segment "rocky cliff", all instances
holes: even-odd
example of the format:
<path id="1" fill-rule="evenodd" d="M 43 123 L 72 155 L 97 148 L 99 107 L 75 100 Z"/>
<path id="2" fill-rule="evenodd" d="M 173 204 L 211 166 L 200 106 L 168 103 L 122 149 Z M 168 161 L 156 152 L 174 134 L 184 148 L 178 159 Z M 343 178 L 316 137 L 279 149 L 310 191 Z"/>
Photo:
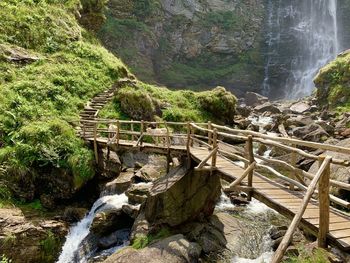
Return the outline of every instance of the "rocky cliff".
<path id="1" fill-rule="evenodd" d="M 110 0 L 107 15 L 107 21 L 99 33 L 104 45 L 122 58 L 141 79 L 165 84 L 171 87 L 183 87 L 206 88 L 222 85 L 232 89 L 234 88 L 256 90 L 261 86 L 263 74 L 263 58 L 260 51 L 261 43 L 261 30 L 264 20 L 264 9 L 263 0 L 210 0 L 145 0 L 141 1 L 131 0 Z"/>

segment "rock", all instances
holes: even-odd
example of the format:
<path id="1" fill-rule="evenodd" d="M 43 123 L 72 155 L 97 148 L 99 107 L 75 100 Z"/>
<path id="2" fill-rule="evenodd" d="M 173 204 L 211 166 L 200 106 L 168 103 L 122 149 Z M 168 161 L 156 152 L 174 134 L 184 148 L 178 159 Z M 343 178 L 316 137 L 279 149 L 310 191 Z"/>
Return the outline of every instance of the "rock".
<path id="1" fill-rule="evenodd" d="M 239 129 L 247 129 L 247 128 L 251 123 L 251 121 L 249 119 L 245 118 L 241 118 L 239 119 L 235 119 L 234 121 L 236 125 L 237 125 Z"/>
<path id="2" fill-rule="evenodd" d="M 316 121 L 318 122 L 314 122 L 319 125 L 329 134 L 334 134 L 335 129 L 334 126 L 335 125 L 331 125 L 325 121 Z"/>
<path id="3" fill-rule="evenodd" d="M 135 219 L 137 218 L 139 211 L 140 206 L 139 205 L 137 206 L 132 205 L 128 204 L 126 204 L 122 206 L 122 211 L 130 217 L 130 218 Z"/>
<path id="4" fill-rule="evenodd" d="M 134 204 L 140 204 L 144 202 L 147 198 L 149 194 L 151 186 L 154 184 L 150 183 L 137 183 L 139 184 L 134 184 L 127 190 L 125 194 L 126 194 L 129 200 L 129 203 Z"/>
<path id="5" fill-rule="evenodd" d="M 237 115 L 241 115 L 243 117 L 248 117 L 250 115 L 251 111 L 251 109 L 249 107 L 245 106 L 236 106 L 236 113 Z"/>
<path id="6" fill-rule="evenodd" d="M 259 149 L 258 147 L 257 153 L 258 155 L 263 156 L 264 154 L 268 149 L 268 147 L 264 144 L 259 144 Z"/>
<path id="7" fill-rule="evenodd" d="M 88 212 L 89 211 L 85 208 L 67 207 L 66 207 L 64 211 L 63 216 L 64 220 L 71 223 L 77 222 L 84 218 L 84 217 Z"/>
<path id="8" fill-rule="evenodd" d="M 126 191 L 131 185 L 134 180 L 135 175 L 134 172 L 130 171 L 128 172 L 121 172 L 119 176 L 114 180 L 106 184 L 103 191 L 104 195 L 107 195 L 120 194 Z"/>
<path id="9" fill-rule="evenodd" d="M 296 126 L 296 127 L 309 125 L 313 123 L 314 121 L 311 117 L 307 116 L 300 115 L 296 116 L 288 116 L 288 117 L 285 122 L 285 125 L 288 127 L 292 126 Z"/>
<path id="10" fill-rule="evenodd" d="M 242 197 L 231 195 L 230 198 L 230 200 L 232 204 L 240 206 L 249 204 L 249 201 L 246 201 L 248 200 Z"/>
<path id="11" fill-rule="evenodd" d="M 148 235 L 151 227 L 145 216 L 144 212 L 140 212 L 142 213 L 139 213 L 132 227 L 130 237 L 130 241 L 133 243 L 136 238 L 139 237 L 144 237 Z"/>
<path id="12" fill-rule="evenodd" d="M 347 167 L 331 164 L 331 179 L 342 182 L 346 183 L 350 183 L 350 167 Z M 342 198 L 343 199 L 350 201 L 350 191 L 345 190 L 332 187 L 331 186 L 330 191 L 331 193 Z M 345 160 L 349 160 L 349 156 L 346 154 L 337 153 L 329 151 L 327 151 L 322 154 L 326 156 L 328 155 L 334 158 Z M 334 145 L 350 148 L 350 138 L 340 141 L 336 144 Z M 318 169 L 318 164 L 316 161 L 311 167 L 309 171 L 311 173 L 316 174 Z"/>
<path id="13" fill-rule="evenodd" d="M 300 114 L 310 110 L 310 106 L 311 107 L 308 103 L 304 102 L 298 102 L 294 104 L 290 107 L 290 108 L 293 113 L 295 113 Z"/>
<path id="14" fill-rule="evenodd" d="M 248 106 L 256 107 L 257 106 L 265 103 L 268 102 L 268 98 L 261 95 L 257 93 L 251 92 L 246 92 L 245 97 L 245 104 Z"/>
<path id="15" fill-rule="evenodd" d="M 58 255 L 61 249 L 62 242 L 68 231 L 67 227 L 64 223 L 54 220 L 44 220 L 37 222 L 32 222 L 26 218 L 20 210 L 16 208 L 0 208 L 0 245 L 1 255 L 5 255 L 14 262 L 24 262 L 28 263 L 47 262 L 53 262 Z M 43 244 L 47 244 L 47 242 L 50 242 L 50 250 L 46 251 L 43 247 Z"/>
<path id="16" fill-rule="evenodd" d="M 98 164 L 100 172 L 99 175 L 105 178 L 113 178 L 117 177 L 120 173 L 122 168 L 120 159 L 116 152 L 112 151 L 111 150 L 108 157 L 108 153 L 106 149 L 100 149 L 99 152 L 99 159 Z"/>
<path id="17" fill-rule="evenodd" d="M 198 261 L 199 256 L 201 252 L 200 246 L 196 243 L 188 242 L 183 235 L 179 234 L 179 235 L 172 236 L 159 241 L 145 248 L 138 250 L 128 247 L 112 255 L 105 260 L 104 263 L 122 263 L 137 262 L 160 263 L 193 263 Z"/>
<path id="18" fill-rule="evenodd" d="M 350 137 L 350 128 L 346 128 L 348 129 L 344 129 L 341 133 L 341 136 L 346 137 Z"/>
<path id="19" fill-rule="evenodd" d="M 304 140 L 316 142 L 322 142 L 328 139 L 329 135 L 320 125 L 316 124 L 311 124 L 304 127 L 298 127 L 293 129 L 293 135 Z"/>
<path id="20" fill-rule="evenodd" d="M 123 167 L 130 168 L 142 168 L 142 166 L 148 163 L 149 159 L 149 154 L 139 151 L 127 151 L 123 153 L 122 153 L 120 158 L 121 158 L 122 163 Z"/>
<path id="21" fill-rule="evenodd" d="M 46 194 L 42 194 L 41 196 L 40 194 L 40 201 L 43 207 L 47 208 L 48 209 L 53 209 L 55 206 L 55 202 L 54 198 L 50 195 Z"/>
<path id="22" fill-rule="evenodd" d="M 263 113 L 263 112 L 280 113 L 281 113 L 279 109 L 276 106 L 269 102 L 267 102 L 261 105 L 256 106 L 254 109 L 257 113 L 258 112 Z"/>
<path id="23" fill-rule="evenodd" d="M 142 182 L 151 182 L 159 178 L 163 175 L 164 175 L 164 171 L 163 174 L 159 167 L 158 167 L 151 164 L 148 164 L 144 166 L 134 175 Z"/>
<path id="24" fill-rule="evenodd" d="M 93 234 L 97 236 L 104 236 L 112 232 L 125 228 L 131 228 L 134 222 L 134 220 L 120 208 L 121 209 L 112 209 L 97 213 L 94 218 L 92 223 L 90 229 L 91 234 Z"/>
<path id="25" fill-rule="evenodd" d="M 231 215 L 225 212 L 220 212 L 213 215 L 209 218 L 207 222 L 195 223 L 190 223 L 182 227 L 181 231 L 185 232 L 189 239 L 195 241 L 201 246 L 204 253 L 208 254 L 212 252 L 218 253 L 220 251 L 227 249 L 233 252 L 238 252 L 240 245 L 240 239 L 241 229 L 239 220 Z"/>
<path id="26" fill-rule="evenodd" d="M 98 247 L 101 249 L 107 249 L 113 246 L 118 246 L 123 244 L 124 242 L 124 240 L 128 239 L 130 231 L 130 229 L 120 229 L 106 236 L 99 238 L 98 243 Z"/>
<path id="27" fill-rule="evenodd" d="M 271 238 L 272 239 L 274 240 L 279 238 L 283 236 L 284 236 L 284 235 L 288 229 L 288 227 L 286 226 L 274 226 L 269 230 L 269 234 Z"/>
<path id="28" fill-rule="evenodd" d="M 212 175 L 210 172 L 196 172 L 192 171 L 188 172 L 185 167 L 179 166 L 171 171 L 168 175 L 154 182 L 154 184 L 150 191 L 150 194 L 142 208 L 145 213 L 145 218 L 152 224 L 167 224 L 172 227 L 182 224 L 190 220 L 194 220 L 209 216 L 214 212 L 215 205 L 221 194 L 221 188 L 219 176 Z"/>
<path id="29" fill-rule="evenodd" d="M 294 246 L 289 246 L 286 251 L 285 254 L 286 257 L 295 257 L 299 256 L 299 252 L 298 248 L 297 248 Z"/>
<path id="30" fill-rule="evenodd" d="M 40 59 L 37 55 L 29 53 L 30 52 L 26 49 L 16 46 L 11 46 L 3 44 L 0 44 L 0 58 L 5 58 L 8 62 L 21 63 L 25 64 L 32 63 L 39 60 Z"/>

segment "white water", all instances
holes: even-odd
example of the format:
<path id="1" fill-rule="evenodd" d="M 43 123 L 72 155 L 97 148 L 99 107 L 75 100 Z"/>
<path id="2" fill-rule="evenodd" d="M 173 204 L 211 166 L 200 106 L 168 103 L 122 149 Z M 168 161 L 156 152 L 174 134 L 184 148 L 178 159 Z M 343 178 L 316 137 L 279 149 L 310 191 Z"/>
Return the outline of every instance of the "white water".
<path id="1" fill-rule="evenodd" d="M 290 98 L 292 99 L 310 95 L 314 88 L 313 80 L 320 68 L 336 57 L 339 50 L 338 35 L 337 12 L 337 0 L 305 0 L 301 1 L 287 0 L 269 0 L 267 6 L 268 13 L 267 24 L 267 36 L 266 40 L 267 50 L 267 56 L 265 66 L 265 76 L 262 86 L 262 90 L 266 95 L 275 96 L 271 93 L 276 89 L 283 89 L 285 98 Z"/>
<path id="2" fill-rule="evenodd" d="M 97 212 L 100 212 L 106 209 L 115 208 L 121 208 L 123 204 L 127 204 L 128 200 L 127 196 L 124 194 L 119 195 L 111 195 L 103 196 L 96 201 L 93 205 L 89 213 L 79 222 L 76 225 L 72 226 L 67 237 L 61 253 L 57 263 L 70 263 L 74 262 L 79 263 L 87 262 L 87 259 L 81 259 L 77 262 L 75 259 L 75 254 L 84 238 L 89 234 L 89 230 L 92 222 Z"/>

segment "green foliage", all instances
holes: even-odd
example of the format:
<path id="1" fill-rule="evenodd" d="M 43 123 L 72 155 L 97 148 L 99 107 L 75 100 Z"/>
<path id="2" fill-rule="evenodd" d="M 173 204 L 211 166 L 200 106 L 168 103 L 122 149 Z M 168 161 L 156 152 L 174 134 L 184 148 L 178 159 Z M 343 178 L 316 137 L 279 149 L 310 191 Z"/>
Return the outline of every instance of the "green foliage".
<path id="1" fill-rule="evenodd" d="M 170 236 L 171 234 L 171 233 L 168 228 L 164 228 L 163 226 L 157 233 L 153 234 L 145 235 L 141 235 L 136 237 L 132 244 L 132 247 L 135 249 L 141 249 L 152 243 Z"/>
<path id="2" fill-rule="evenodd" d="M 285 263 L 328 263 L 331 261 L 329 261 L 327 256 L 327 252 L 322 249 L 316 249 L 312 252 L 304 250 L 306 249 L 300 248 L 298 249 L 301 255 L 297 256 L 292 256 L 288 259 L 282 262 Z"/>
<path id="3" fill-rule="evenodd" d="M 134 0 L 134 7 L 133 14 L 138 18 L 141 20 L 153 15 L 155 12 L 160 6 L 160 4 L 158 0 Z"/>
<path id="4" fill-rule="evenodd" d="M 200 92 L 195 92 L 187 90 L 181 90 L 173 91 L 166 88 L 140 83 L 135 87 L 124 87 L 119 90 L 115 98 L 111 104 L 107 105 L 107 108 L 100 112 L 101 117 L 106 117 L 111 116 L 115 117 L 130 118 L 136 120 L 144 120 L 161 118 L 166 121 L 175 121 L 180 122 L 191 121 L 202 122 L 210 120 L 220 121 L 228 123 L 232 122 L 236 101 L 235 95 L 227 91 L 222 86 L 210 91 Z"/>
<path id="5" fill-rule="evenodd" d="M 234 12 L 230 11 L 218 11 L 214 12 L 211 12 L 206 15 L 202 21 L 203 25 L 207 27 L 217 26 L 222 28 L 225 30 L 235 29 L 240 22 L 241 18 L 242 17 L 237 16 Z"/>
<path id="6" fill-rule="evenodd" d="M 55 237 L 55 236 L 51 231 L 47 231 L 47 236 L 44 240 L 40 241 L 40 245 L 42 249 L 42 253 L 41 258 L 42 256 L 42 262 L 52 262 L 56 259 L 56 255 L 59 251 L 61 247 L 61 243 L 59 239 Z"/>
<path id="7" fill-rule="evenodd" d="M 4 255 L 3 254 L 0 258 L 0 263 L 12 263 L 12 260 L 8 258 Z"/>
<path id="8" fill-rule="evenodd" d="M 350 54 L 348 53 L 339 56 L 333 61 L 320 70 L 314 81 L 317 88 L 317 92 L 316 94 L 320 103 L 328 105 L 331 108 L 336 109 L 341 112 L 349 111 L 350 106 L 350 90 L 349 86 L 350 78 Z"/>
<path id="9" fill-rule="evenodd" d="M 92 155 L 75 133 L 79 112 L 87 101 L 96 94 L 107 89 L 119 78 L 127 75 L 128 71 L 122 62 L 98 44 L 97 40 L 90 34 L 80 27 L 75 17 L 80 4 L 78 0 L 6 0 L 0 2 L 0 139 L 0 166 L 7 165 L 6 174 L 0 174 L 0 181 L 13 180 L 20 178 L 27 181 L 33 180 L 42 171 L 49 172 L 52 168 L 63 169 L 71 173 L 76 189 L 93 176 Z M 9 61 L 6 55 L 12 52 L 33 54 L 40 59 L 31 63 L 16 64 Z M 8 189 L 1 187 L 1 199 L 8 199 Z"/>
<path id="10" fill-rule="evenodd" d="M 89 30 L 98 31 L 106 19 L 104 13 L 107 9 L 106 5 L 108 2 L 108 0 L 80 0 L 82 5 L 82 9 L 80 11 L 81 16 L 79 20 L 82 25 Z"/>

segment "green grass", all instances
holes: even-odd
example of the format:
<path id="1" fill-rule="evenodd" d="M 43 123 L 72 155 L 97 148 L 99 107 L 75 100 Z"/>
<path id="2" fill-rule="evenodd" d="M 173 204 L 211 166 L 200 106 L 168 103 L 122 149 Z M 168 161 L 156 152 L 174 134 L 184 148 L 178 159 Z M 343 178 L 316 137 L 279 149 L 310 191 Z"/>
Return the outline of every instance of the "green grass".
<path id="1" fill-rule="evenodd" d="M 92 154 L 75 134 L 75 127 L 79 118 L 79 114 L 87 100 L 102 91 L 107 89 L 120 77 L 127 75 L 128 71 L 122 62 L 101 46 L 95 38 L 78 24 L 75 15 L 80 4 L 78 0 L 6 0 L 0 2 L 0 136 L 0 165 L 6 168 L 6 172 L 0 175 L 0 182 L 8 180 L 16 186 L 21 178 L 25 178 L 34 182 L 36 177 L 43 171 L 49 171 L 56 168 L 65 170 L 72 175 L 72 187 L 77 189 L 94 175 L 93 160 Z M 38 60 L 32 63 L 13 63 L 8 59 L 10 52 L 19 52 L 37 56 Z M 3 201 L 8 196 L 6 188 L 0 187 L 0 197 Z"/>
<path id="2" fill-rule="evenodd" d="M 331 261 L 329 261 L 327 256 L 327 252 L 322 249 L 316 249 L 311 252 L 304 249 L 304 248 L 301 247 L 298 249 L 300 254 L 299 256 L 292 256 L 287 260 L 283 261 L 283 263 L 328 263 Z"/>
<path id="3" fill-rule="evenodd" d="M 233 120 L 234 111 L 236 103 L 236 97 L 221 87 L 215 89 L 210 91 L 199 92 L 195 92 L 187 90 L 179 90 L 175 91 L 164 88 L 146 84 L 138 83 L 137 87 L 125 87 L 119 90 L 113 102 L 108 105 L 100 113 L 100 117 L 111 118 L 131 119 L 138 120 L 161 119 L 167 121 L 185 122 L 186 121 L 205 122 L 209 120 L 214 120 L 217 122 L 231 123 Z"/>
<path id="4" fill-rule="evenodd" d="M 156 234 L 143 235 L 136 237 L 131 246 L 135 249 L 141 249 L 152 243 L 165 238 L 169 237 L 171 234 L 171 233 L 168 228 L 161 228 Z"/>

